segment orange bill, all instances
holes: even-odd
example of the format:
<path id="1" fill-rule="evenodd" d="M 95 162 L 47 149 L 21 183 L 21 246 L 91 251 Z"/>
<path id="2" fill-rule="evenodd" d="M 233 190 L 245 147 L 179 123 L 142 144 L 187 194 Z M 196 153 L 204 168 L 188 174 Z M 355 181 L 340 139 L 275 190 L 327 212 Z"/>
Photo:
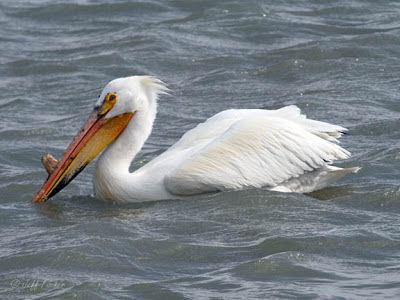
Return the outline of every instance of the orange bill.
<path id="1" fill-rule="evenodd" d="M 107 119 L 103 116 L 112 108 L 109 103 L 105 103 L 100 107 L 95 109 L 63 154 L 61 158 L 44 183 L 42 187 L 34 196 L 31 202 L 38 202 L 45 201 L 52 197 L 56 194 L 72 181 L 102 150 L 118 137 L 125 128 L 135 112 L 126 113 Z"/>

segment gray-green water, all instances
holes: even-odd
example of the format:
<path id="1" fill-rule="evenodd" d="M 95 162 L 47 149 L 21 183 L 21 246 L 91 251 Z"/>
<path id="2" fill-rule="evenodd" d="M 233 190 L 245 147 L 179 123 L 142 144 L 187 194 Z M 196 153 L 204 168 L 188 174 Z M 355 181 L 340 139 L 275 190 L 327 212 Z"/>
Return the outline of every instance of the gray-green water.
<path id="1" fill-rule="evenodd" d="M 398 299 L 400 295 L 400 159 L 400 103 L 398 94 L 400 79 L 400 4 L 395 1 L 159 1 L 30 1 L 0 1 L 0 299 L 373 299 Z M 273 109 L 292 104 L 298 105 L 309 117 L 349 127 L 350 133 L 342 138 L 342 145 L 353 153 L 352 158 L 338 165 L 363 167 L 359 173 L 345 178 L 331 187 L 311 195 L 283 194 L 257 190 L 224 193 L 181 201 L 174 200 L 131 205 L 109 204 L 101 202 L 92 196 L 92 164 L 50 202 L 35 205 L 27 203 L 46 177 L 40 162 L 41 155 L 50 152 L 59 157 L 91 110 L 97 96 L 108 80 L 134 74 L 154 75 L 167 83 L 174 92 L 160 99 L 158 116 L 153 133 L 131 168 L 136 169 L 164 151 L 189 129 L 219 111 L 230 108 L 262 108 Z"/>

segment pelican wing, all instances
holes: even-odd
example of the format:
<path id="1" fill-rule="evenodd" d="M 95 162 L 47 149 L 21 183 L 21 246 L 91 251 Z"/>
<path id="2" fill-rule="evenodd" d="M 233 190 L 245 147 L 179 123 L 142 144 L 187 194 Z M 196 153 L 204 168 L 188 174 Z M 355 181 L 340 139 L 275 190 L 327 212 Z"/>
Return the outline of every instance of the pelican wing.
<path id="1" fill-rule="evenodd" d="M 291 106 L 276 111 L 254 110 L 233 110 L 220 113 L 199 126 L 204 128 L 197 128 L 189 132 L 175 145 L 168 152 L 176 153 L 183 149 L 189 149 L 177 166 L 164 178 L 164 184 L 169 192 L 176 195 L 188 195 L 201 193 L 254 187 L 259 188 L 263 187 L 272 188 L 291 179 L 330 164 L 335 160 L 347 158 L 350 153 L 333 142 L 347 129 L 335 125 L 307 119 L 302 115 L 297 107 Z M 217 134 L 213 134 L 214 139 L 203 130 L 215 123 L 226 122 L 227 126 L 220 126 Z"/>

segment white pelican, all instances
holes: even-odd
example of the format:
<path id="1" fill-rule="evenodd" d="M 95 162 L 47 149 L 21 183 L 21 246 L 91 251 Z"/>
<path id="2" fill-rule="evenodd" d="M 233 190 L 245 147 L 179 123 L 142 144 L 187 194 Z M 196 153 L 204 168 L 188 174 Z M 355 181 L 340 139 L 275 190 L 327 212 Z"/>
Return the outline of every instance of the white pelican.
<path id="1" fill-rule="evenodd" d="M 98 99 L 91 115 L 58 161 L 54 160 L 50 154 L 42 158 L 49 174 L 41 189 L 33 197 L 32 202 L 44 201 L 58 193 L 106 147 L 96 164 L 94 178 L 94 190 L 97 197 L 106 200 L 122 202 L 169 199 L 205 193 L 250 188 L 263 188 L 276 191 L 305 193 L 324 188 L 344 175 L 357 172 L 359 168 L 340 168 L 329 165 L 335 160 L 348 158 L 350 153 L 335 143 L 346 129 L 342 127 L 323 122 L 307 119 L 296 106 L 289 106 L 276 110 L 250 109 L 233 109 L 220 112 L 186 133 L 178 142 L 162 154 L 133 173 L 128 172 L 131 162 L 142 147 L 150 134 L 156 116 L 158 95 L 168 90 L 160 80 L 146 76 L 133 76 L 113 80 L 106 85 Z"/>

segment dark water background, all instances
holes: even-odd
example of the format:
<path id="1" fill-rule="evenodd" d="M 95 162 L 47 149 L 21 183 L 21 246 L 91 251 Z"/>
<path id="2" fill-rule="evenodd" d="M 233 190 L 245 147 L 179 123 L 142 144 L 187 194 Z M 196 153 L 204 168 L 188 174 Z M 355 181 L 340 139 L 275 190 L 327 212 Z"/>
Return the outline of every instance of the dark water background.
<path id="1" fill-rule="evenodd" d="M 222 1 L 49 1 L 0 1 L 0 299 L 400 299 L 400 117 L 399 85 L 400 71 L 400 3 L 396 1 L 242 1 L 238 0 Z M 35 205 L 27 203 L 46 177 L 40 162 L 41 155 L 50 152 L 59 157 L 91 110 L 96 97 L 107 82 L 115 78 L 135 74 L 154 75 L 167 83 L 173 91 L 171 96 L 162 96 L 154 132 L 131 168 L 141 166 L 168 148 L 186 131 L 219 111 L 230 108 L 262 108 L 273 109 L 292 104 L 298 105 L 309 117 L 349 127 L 350 134 L 343 137 L 342 145 L 353 153 L 352 158 L 337 165 L 363 167 L 357 175 L 349 176 L 329 188 L 310 195 L 283 194 L 257 190 L 224 193 L 181 201 L 176 200 L 126 205 L 103 203 L 92 196 L 92 164 L 71 185 L 49 202 Z"/>

